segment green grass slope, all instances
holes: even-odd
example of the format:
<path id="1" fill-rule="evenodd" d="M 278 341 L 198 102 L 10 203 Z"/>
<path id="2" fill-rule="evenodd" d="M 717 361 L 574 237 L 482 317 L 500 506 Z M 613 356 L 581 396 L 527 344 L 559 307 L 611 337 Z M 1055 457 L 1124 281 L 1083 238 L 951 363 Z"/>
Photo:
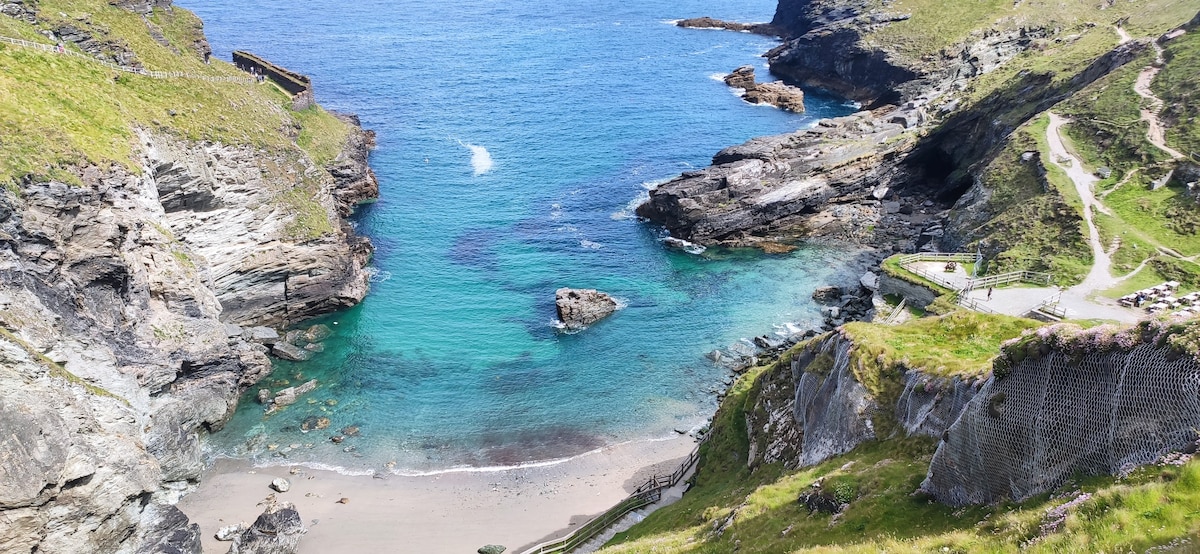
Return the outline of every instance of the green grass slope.
<path id="1" fill-rule="evenodd" d="M 277 152 L 301 149 L 319 164 L 335 157 L 350 129 L 318 107 L 304 112 L 290 112 L 290 98 L 277 87 L 186 78 L 159 79 L 115 71 L 91 60 L 7 44 L 0 44 L 0 161 L 0 182 L 13 182 L 28 177 L 38 180 L 53 178 L 76 183 L 78 168 L 91 164 L 105 167 L 114 164 L 135 170 L 135 128 L 143 128 L 192 141 L 213 141 L 231 145 L 246 145 Z M 157 9 L 146 19 L 101 0 L 39 0 L 37 25 L 0 15 L 0 36 L 53 44 L 38 32 L 70 26 L 88 32 L 108 50 L 131 52 L 146 69 L 219 77 L 245 76 L 230 64 L 213 59 L 207 66 L 193 46 L 202 36 L 200 22 L 193 14 L 177 7 Z"/>
<path id="2" fill-rule="evenodd" d="M 746 414 L 755 404 L 759 380 L 773 368 L 756 368 L 735 383 L 715 417 L 709 441 L 702 445 L 700 466 L 692 488 L 679 502 L 658 510 L 628 531 L 615 536 L 601 553 L 780 554 L 806 552 L 1008 552 L 1023 549 L 1033 552 L 1122 552 L 1166 545 L 1185 551 L 1200 529 L 1200 462 L 1176 460 L 1177 465 L 1147 466 L 1122 479 L 1106 477 L 1074 480 L 1059 495 L 1043 495 L 1019 504 L 1004 502 L 993 505 L 954 509 L 937 503 L 917 492 L 935 449 L 935 440 L 923 438 L 892 438 L 863 445 L 848 454 L 808 468 L 788 470 L 778 463 L 746 468 L 751 430 L 746 428 Z M 998 319 L 973 313 L 940 320 L 930 319 L 893 328 L 859 324 L 848 330 L 861 344 L 854 355 L 857 360 L 883 360 L 898 355 L 909 356 L 904 362 L 918 368 L 956 358 L 962 366 L 941 371 L 971 375 L 986 371 L 1001 342 L 1033 324 L 1010 318 Z M 798 500 L 802 495 L 818 495 L 845 505 L 837 515 L 810 510 Z M 1078 492 L 1091 494 L 1070 509 L 1057 527 L 1047 513 L 1075 498 Z M 898 381 L 899 374 L 880 373 L 881 378 Z"/>

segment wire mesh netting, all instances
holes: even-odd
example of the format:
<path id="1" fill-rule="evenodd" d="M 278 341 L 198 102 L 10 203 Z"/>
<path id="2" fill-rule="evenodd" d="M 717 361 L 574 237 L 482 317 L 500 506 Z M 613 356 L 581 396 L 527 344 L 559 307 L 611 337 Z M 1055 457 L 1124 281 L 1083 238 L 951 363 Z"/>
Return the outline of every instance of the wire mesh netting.
<path id="1" fill-rule="evenodd" d="M 1200 366 L 1192 356 L 1179 355 L 1164 346 L 1141 344 L 1128 349 L 1074 356 L 1057 350 L 1013 365 L 1011 373 L 988 381 L 942 438 L 923 488 L 941 501 L 953 505 L 984 503 L 1005 497 L 1019 500 L 1056 488 L 1076 474 L 1121 474 L 1195 442 L 1200 428 Z"/>

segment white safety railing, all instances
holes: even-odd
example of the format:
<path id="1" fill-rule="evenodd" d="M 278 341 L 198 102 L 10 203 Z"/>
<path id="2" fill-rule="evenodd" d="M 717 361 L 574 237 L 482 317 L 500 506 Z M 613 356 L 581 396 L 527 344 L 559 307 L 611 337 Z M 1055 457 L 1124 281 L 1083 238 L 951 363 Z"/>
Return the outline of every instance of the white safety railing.
<path id="1" fill-rule="evenodd" d="M 899 304 L 884 318 L 883 323 L 887 325 L 892 325 L 898 323 L 907 306 L 907 298 L 902 298 Z"/>

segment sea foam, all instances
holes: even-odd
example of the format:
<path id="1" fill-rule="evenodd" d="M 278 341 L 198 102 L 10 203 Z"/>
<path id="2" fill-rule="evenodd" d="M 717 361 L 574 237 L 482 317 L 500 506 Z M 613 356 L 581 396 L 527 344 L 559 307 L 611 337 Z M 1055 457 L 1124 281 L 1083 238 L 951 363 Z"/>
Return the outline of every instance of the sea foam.
<path id="1" fill-rule="evenodd" d="M 485 147 L 469 143 L 466 143 L 461 140 L 457 142 L 471 151 L 471 163 L 473 170 L 475 176 L 481 176 L 491 171 L 494 166 L 494 161 L 490 153 Z"/>

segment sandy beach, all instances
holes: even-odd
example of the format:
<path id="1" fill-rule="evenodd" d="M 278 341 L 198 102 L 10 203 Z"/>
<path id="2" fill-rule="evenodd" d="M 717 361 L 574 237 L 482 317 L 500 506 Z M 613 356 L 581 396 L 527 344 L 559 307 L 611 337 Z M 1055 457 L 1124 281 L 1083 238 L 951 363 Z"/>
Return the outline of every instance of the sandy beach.
<path id="1" fill-rule="evenodd" d="M 177 504 L 204 532 L 204 553 L 224 554 L 230 545 L 212 537 L 219 527 L 243 521 L 250 523 L 263 511 L 262 503 L 273 491 L 268 487 L 272 479 L 282 476 L 292 483 L 288 493 L 274 493 L 278 499 L 295 504 L 309 530 L 299 545 L 301 554 L 361 552 L 473 553 L 484 544 L 502 544 L 510 554 L 559 535 L 614 505 L 653 474 L 671 473 L 696 445 L 689 436 L 665 440 L 631 442 L 608 447 L 551 465 L 487 471 L 457 471 L 423 476 L 353 476 L 295 466 L 256 468 L 244 461 L 218 460 L 205 474 L 198 489 Z"/>

